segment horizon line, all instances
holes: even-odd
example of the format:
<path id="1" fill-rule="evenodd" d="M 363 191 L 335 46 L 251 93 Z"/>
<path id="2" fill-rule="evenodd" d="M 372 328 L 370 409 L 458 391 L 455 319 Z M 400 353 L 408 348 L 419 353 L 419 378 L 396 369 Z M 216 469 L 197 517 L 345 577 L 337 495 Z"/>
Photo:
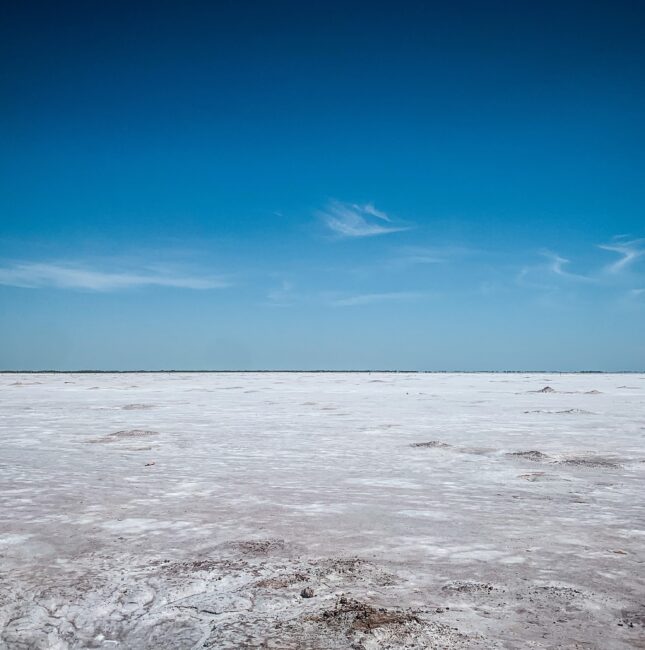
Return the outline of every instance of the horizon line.
<path id="1" fill-rule="evenodd" d="M 586 369 L 576 370 L 540 369 L 514 370 L 488 370 L 484 369 L 470 370 L 444 370 L 376 369 L 220 369 L 197 370 L 193 369 L 162 369 L 146 370 L 142 369 L 110 370 L 89 369 L 67 370 L 44 369 L 34 370 L 22 370 L 2 369 L 0 374 L 158 374 L 180 373 L 205 374 L 222 374 L 245 373 L 249 374 L 266 373 L 288 373 L 295 374 L 318 373 L 365 374 L 371 373 L 404 374 L 544 374 L 548 373 L 567 374 L 645 374 L 645 370 L 590 370 Z"/>

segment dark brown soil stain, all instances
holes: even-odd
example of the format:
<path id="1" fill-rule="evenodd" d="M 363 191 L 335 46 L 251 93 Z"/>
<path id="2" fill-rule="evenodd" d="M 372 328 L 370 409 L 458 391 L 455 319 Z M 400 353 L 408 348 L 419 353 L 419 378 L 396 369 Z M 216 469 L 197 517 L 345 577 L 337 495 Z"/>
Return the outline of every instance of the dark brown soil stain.
<path id="1" fill-rule="evenodd" d="M 376 608 L 368 604 L 355 600 L 341 597 L 335 608 L 326 610 L 311 619 L 328 624 L 339 624 L 343 626 L 348 625 L 351 630 L 367 632 L 386 626 L 396 626 L 411 623 L 420 623 L 418 616 L 411 612 L 382 608 Z"/>

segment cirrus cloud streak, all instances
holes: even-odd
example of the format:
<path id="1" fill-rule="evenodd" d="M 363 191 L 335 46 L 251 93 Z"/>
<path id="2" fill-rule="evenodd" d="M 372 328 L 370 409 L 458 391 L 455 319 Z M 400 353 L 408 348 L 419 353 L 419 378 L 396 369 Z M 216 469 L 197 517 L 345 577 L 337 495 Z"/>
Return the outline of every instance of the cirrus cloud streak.
<path id="1" fill-rule="evenodd" d="M 325 209 L 317 213 L 330 231 L 340 238 L 361 238 L 389 234 L 409 230 L 410 227 L 393 223 L 390 217 L 384 212 L 375 208 L 373 204 L 369 203 L 364 205 L 345 203 L 338 201 L 331 201 Z"/>
<path id="2" fill-rule="evenodd" d="M 75 263 L 65 262 L 23 262 L 0 267 L 0 285 L 34 289 L 42 288 L 72 289 L 103 292 L 123 290 L 146 287 L 162 287 L 201 290 L 213 289 L 226 287 L 230 284 L 221 278 L 148 270 L 129 271 L 99 270 Z"/>

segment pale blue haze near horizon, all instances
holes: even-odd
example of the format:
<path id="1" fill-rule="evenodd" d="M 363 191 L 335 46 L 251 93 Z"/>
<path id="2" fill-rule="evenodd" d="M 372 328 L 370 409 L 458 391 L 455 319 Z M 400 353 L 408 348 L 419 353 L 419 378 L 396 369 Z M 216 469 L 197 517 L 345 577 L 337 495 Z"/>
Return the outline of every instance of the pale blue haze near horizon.
<path id="1" fill-rule="evenodd" d="M 0 191 L 0 369 L 190 369 L 645 370 L 645 7 L 642 2 L 434 3 L 158 2 L 16 3 L 4 9 L 1 24 Z"/>

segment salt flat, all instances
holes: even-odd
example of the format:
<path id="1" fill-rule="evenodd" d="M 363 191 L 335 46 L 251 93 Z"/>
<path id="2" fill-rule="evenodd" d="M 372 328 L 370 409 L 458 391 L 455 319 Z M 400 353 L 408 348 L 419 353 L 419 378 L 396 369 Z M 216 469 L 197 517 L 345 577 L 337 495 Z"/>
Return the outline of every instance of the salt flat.
<path id="1" fill-rule="evenodd" d="M 0 382 L 0 648 L 592 648 L 645 648 L 645 375 L 509 374 L 160 373 L 156 374 L 3 374 Z M 310 586 L 314 597 L 300 596 Z"/>

